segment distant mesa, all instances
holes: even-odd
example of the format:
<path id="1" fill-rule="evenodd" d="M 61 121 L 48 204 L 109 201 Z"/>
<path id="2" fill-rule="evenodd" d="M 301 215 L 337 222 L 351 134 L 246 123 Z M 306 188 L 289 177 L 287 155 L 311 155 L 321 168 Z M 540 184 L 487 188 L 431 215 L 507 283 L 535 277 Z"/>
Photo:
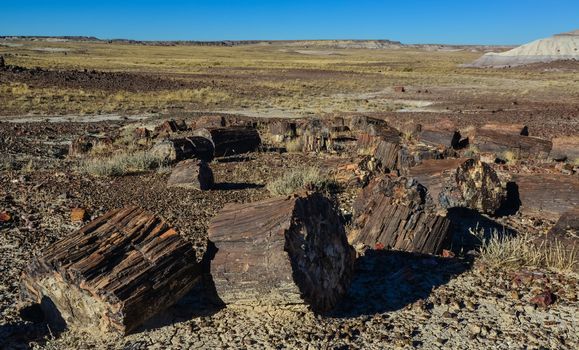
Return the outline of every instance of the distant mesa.
<path id="1" fill-rule="evenodd" d="M 464 66 L 468 67 L 509 67 L 518 66 L 535 63 L 545 63 L 564 60 L 574 60 L 579 61 L 579 30 L 575 30 L 569 32 L 558 34 L 548 38 L 540 39 L 505 52 L 499 53 L 487 53 L 472 63 Z"/>

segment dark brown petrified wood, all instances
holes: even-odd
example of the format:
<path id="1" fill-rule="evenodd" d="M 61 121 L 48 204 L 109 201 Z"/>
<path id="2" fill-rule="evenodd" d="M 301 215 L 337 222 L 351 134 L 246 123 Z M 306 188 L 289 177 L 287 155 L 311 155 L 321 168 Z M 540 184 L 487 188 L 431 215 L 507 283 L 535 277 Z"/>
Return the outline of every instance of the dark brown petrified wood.
<path id="1" fill-rule="evenodd" d="M 557 221 L 562 214 L 574 208 L 579 205 L 579 179 L 575 176 L 571 175 L 553 174 L 530 174 L 526 175 L 515 175 L 512 180 L 516 183 L 521 204 L 520 210 L 523 214 L 553 221 Z"/>
<path id="2" fill-rule="evenodd" d="M 46 248 L 39 257 L 33 260 L 23 274 L 21 282 L 21 293 L 25 301 L 40 303 L 49 320 L 58 327 L 64 322 L 68 327 L 89 332 L 116 332 L 125 334 L 135 329 L 151 316 L 173 304 L 191 289 L 198 279 L 201 273 L 193 247 L 163 220 L 137 207 L 128 207 L 108 212 L 67 237 Z"/>
<path id="3" fill-rule="evenodd" d="M 178 163 L 172 171 L 167 183 L 168 187 L 180 187 L 201 190 L 210 190 L 214 185 L 214 178 L 212 170 L 205 161 L 192 159 L 188 159 Z"/>
<path id="4" fill-rule="evenodd" d="M 228 204 L 211 222 L 208 229 L 209 239 L 215 244 L 217 251 L 211 263 L 211 272 L 218 296 L 227 304 L 262 306 L 286 307 L 307 304 L 315 311 L 326 311 L 332 308 L 345 292 L 350 282 L 355 256 L 353 248 L 348 244 L 344 228 L 335 209 L 330 201 L 320 194 L 313 193 L 267 199 L 262 201 L 244 204 Z"/>
<path id="5" fill-rule="evenodd" d="M 354 204 L 354 227 L 350 232 L 348 237 L 351 244 L 356 245 L 362 244 L 375 249 L 390 249 L 429 254 L 438 254 L 451 237 L 451 224 L 444 211 L 440 209 L 428 194 L 425 188 L 413 179 L 402 177 L 391 177 L 386 175 L 373 179 L 370 183 L 359 195 Z"/>
<path id="6" fill-rule="evenodd" d="M 261 143 L 260 137 L 256 129 L 247 127 L 228 127 L 224 128 L 208 128 L 196 129 L 193 133 L 197 136 L 201 136 L 207 138 L 213 143 L 215 151 L 215 156 L 219 157 L 245 153 L 257 150 L 257 149 Z"/>
<path id="7" fill-rule="evenodd" d="M 150 151 L 153 154 L 164 159 L 169 162 L 173 163 L 188 159 L 198 159 L 210 162 L 214 157 L 214 145 L 209 139 L 199 136 L 192 136 L 188 137 L 172 139 L 168 139 L 154 145 Z"/>
<path id="8" fill-rule="evenodd" d="M 426 160 L 409 170 L 408 176 L 414 178 L 427 189 L 429 194 L 442 208 L 463 207 L 478 210 L 485 213 L 494 213 L 501 205 L 506 195 L 503 187 L 495 171 L 487 163 L 467 158 L 456 158 L 458 159 Z"/>
<path id="9" fill-rule="evenodd" d="M 500 158 L 506 152 L 510 152 L 517 159 L 546 159 L 550 154 L 552 147 L 552 141 L 535 137 L 519 135 L 509 134 L 493 130 L 477 129 L 473 134 L 469 135 L 469 144 L 476 148 L 479 152 L 486 153 L 491 153 Z"/>

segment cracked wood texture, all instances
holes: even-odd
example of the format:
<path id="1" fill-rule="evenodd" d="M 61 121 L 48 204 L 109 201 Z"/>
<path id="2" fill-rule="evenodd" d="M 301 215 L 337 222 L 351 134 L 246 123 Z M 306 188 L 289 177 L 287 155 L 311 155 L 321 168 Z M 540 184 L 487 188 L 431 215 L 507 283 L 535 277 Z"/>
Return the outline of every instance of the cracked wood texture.
<path id="1" fill-rule="evenodd" d="M 274 307 L 287 307 L 309 305 L 316 313 L 330 310 L 347 290 L 352 274 L 355 255 L 352 247 L 348 244 L 344 228 L 335 209 L 330 201 L 319 193 L 295 195 L 290 197 L 278 197 L 248 204 L 227 204 L 211 222 L 208 229 L 209 239 L 215 244 L 217 251 L 211 263 L 211 272 L 218 296 L 227 304 Z"/>
<path id="2" fill-rule="evenodd" d="M 530 174 L 526 175 L 515 175 L 512 180 L 516 183 L 521 206 L 520 210 L 523 214 L 553 221 L 557 221 L 561 215 L 579 205 L 579 180 L 576 176 L 559 174 Z"/>
<path id="3" fill-rule="evenodd" d="M 414 180 L 403 177 L 392 177 L 385 175 L 374 179 L 370 183 L 358 196 L 354 204 L 354 227 L 350 232 L 348 238 L 353 245 L 362 245 L 377 249 L 389 249 L 428 254 L 438 254 L 451 238 L 451 225 L 450 221 L 429 196 L 425 188 Z"/>
<path id="4" fill-rule="evenodd" d="M 430 195 L 440 207 L 446 209 L 454 207 L 464 207 L 490 214 L 494 213 L 501 205 L 506 195 L 496 172 L 486 163 L 468 158 L 456 158 L 458 159 L 425 160 L 419 165 L 409 170 L 408 176 L 414 178 L 427 189 Z"/>
<path id="5" fill-rule="evenodd" d="M 172 305 L 188 292 L 198 280 L 201 270 L 191 244 L 182 239 L 165 221 L 137 207 L 127 207 L 108 212 L 67 237 L 46 248 L 40 257 L 36 258 L 22 276 L 22 295 L 24 300 L 40 304 L 50 321 L 58 328 L 65 326 L 89 332 L 113 332 L 125 334 L 135 329 L 156 313 Z"/>
<path id="6" fill-rule="evenodd" d="M 194 132 L 195 135 L 205 137 L 213 143 L 214 147 L 215 156 L 219 157 L 245 153 L 255 151 L 260 146 L 261 142 L 260 136 L 256 129 L 247 127 L 233 126 L 232 127 L 216 128 L 206 128 L 196 129 Z"/>

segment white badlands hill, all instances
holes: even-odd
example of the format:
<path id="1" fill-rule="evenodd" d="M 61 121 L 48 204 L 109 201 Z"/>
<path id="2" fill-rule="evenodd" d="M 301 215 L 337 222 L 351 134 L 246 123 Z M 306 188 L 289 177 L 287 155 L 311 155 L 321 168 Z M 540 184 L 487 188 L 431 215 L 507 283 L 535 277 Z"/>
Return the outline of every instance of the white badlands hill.
<path id="1" fill-rule="evenodd" d="M 502 67 L 523 65 L 532 63 L 547 62 L 562 60 L 579 60 L 579 30 L 569 32 L 555 35 L 549 38 L 537 40 L 502 53 L 487 53 L 472 63 L 465 66 L 476 67 Z"/>

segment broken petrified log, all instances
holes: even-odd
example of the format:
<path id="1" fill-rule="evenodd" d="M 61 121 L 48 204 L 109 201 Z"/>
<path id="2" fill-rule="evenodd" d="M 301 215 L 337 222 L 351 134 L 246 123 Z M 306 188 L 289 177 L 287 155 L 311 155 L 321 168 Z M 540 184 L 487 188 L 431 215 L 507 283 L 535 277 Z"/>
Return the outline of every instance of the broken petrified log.
<path id="1" fill-rule="evenodd" d="M 521 206 L 520 210 L 523 214 L 549 220 L 555 221 L 559 219 L 561 215 L 579 205 L 579 179 L 573 175 L 551 174 L 530 174 L 528 175 L 517 175 L 513 177 L 513 181 L 517 184 L 519 198 Z"/>
<path id="2" fill-rule="evenodd" d="M 403 177 L 394 178 L 387 176 L 382 176 L 374 179 L 369 184 L 358 196 L 354 204 L 354 226 L 348 237 L 351 244 L 356 245 L 362 244 L 371 248 L 382 249 L 391 249 L 428 254 L 438 254 L 451 238 L 451 221 L 445 216 L 446 212 L 440 209 L 428 194 L 425 188 L 414 180 Z"/>
<path id="3" fill-rule="evenodd" d="M 199 136 L 191 136 L 191 137 L 172 139 L 168 139 L 156 144 L 150 151 L 154 155 L 168 162 L 177 162 L 185 159 L 189 159 L 193 158 L 210 162 L 214 157 L 214 145 L 209 139 Z"/>
<path id="4" fill-rule="evenodd" d="M 191 244 L 182 239 L 165 221 L 137 207 L 128 207 L 110 211 L 72 234 L 45 249 L 40 257 L 34 260 L 23 274 L 21 294 L 24 300 L 40 304 L 48 318 L 60 329 L 64 323 L 69 327 L 89 332 L 117 332 L 125 334 L 133 330 L 156 313 L 172 305 L 190 290 L 202 274 Z"/>
<path id="5" fill-rule="evenodd" d="M 296 126 L 297 126 L 295 122 L 291 122 L 283 120 L 277 121 L 271 122 L 268 126 L 268 132 L 270 137 L 273 142 L 281 143 L 288 140 L 296 137 L 297 133 Z"/>
<path id="6" fill-rule="evenodd" d="M 492 130 L 476 129 L 469 137 L 469 144 L 475 147 L 479 152 L 486 153 L 492 153 L 498 158 L 507 157 L 506 153 L 512 153 L 508 157 L 512 157 L 516 159 L 546 159 L 550 154 L 552 147 L 552 141 L 535 137 L 507 134 Z"/>
<path id="7" fill-rule="evenodd" d="M 562 214 L 557 223 L 553 226 L 549 232 L 550 235 L 561 236 L 570 236 L 575 237 L 575 239 L 579 238 L 579 206 L 577 206 Z"/>
<path id="8" fill-rule="evenodd" d="M 229 127 L 227 128 L 204 128 L 195 130 L 193 135 L 204 137 L 213 143 L 215 151 L 215 156 L 219 157 L 245 153 L 255 151 L 261 143 L 260 137 L 256 129 L 245 127 Z"/>
<path id="9" fill-rule="evenodd" d="M 155 128 L 155 132 L 162 135 L 167 134 L 174 133 L 172 132 L 186 131 L 188 128 L 185 121 L 183 120 L 176 121 L 174 120 L 167 120 L 160 125 L 156 127 Z"/>
<path id="10" fill-rule="evenodd" d="M 227 304 L 250 305 L 288 306 L 308 304 L 314 311 L 325 311 L 331 309 L 347 289 L 352 273 L 355 256 L 353 249 L 347 242 L 344 228 L 331 202 L 320 194 L 315 193 L 282 197 L 278 197 L 248 204 L 228 204 L 211 222 L 208 229 L 209 239 L 215 244 L 217 251 L 215 257 L 211 263 L 211 272 L 218 296 Z"/>
<path id="11" fill-rule="evenodd" d="M 202 160 L 188 159 L 178 163 L 172 171 L 167 184 L 170 187 L 180 187 L 201 190 L 210 190 L 214 185 L 214 179 L 212 170 L 206 162 Z"/>
<path id="12" fill-rule="evenodd" d="M 528 127 L 523 124 L 507 124 L 489 123 L 480 127 L 480 130 L 496 132 L 508 135 L 518 135 L 529 136 Z"/>
<path id="13" fill-rule="evenodd" d="M 482 212 L 492 214 L 501 206 L 506 194 L 496 173 L 489 165 L 483 162 L 467 158 L 459 158 L 457 159 L 425 160 L 419 165 L 409 170 L 408 176 L 414 178 L 427 189 L 429 194 L 442 208 L 463 207 L 478 210 Z"/>
<path id="14" fill-rule="evenodd" d="M 367 155 L 371 155 L 376 159 L 377 167 L 383 171 L 393 171 L 397 169 L 398 154 L 402 147 L 402 140 L 400 132 L 393 128 L 386 126 L 369 125 L 367 128 L 368 132 L 360 133 L 357 140 L 357 146 L 358 154 Z"/>
<path id="15" fill-rule="evenodd" d="M 207 116 L 202 116 L 194 119 L 190 125 L 193 130 L 201 128 L 217 128 L 226 126 L 226 121 L 225 117 L 217 115 L 209 115 Z"/>
<path id="16" fill-rule="evenodd" d="M 568 136 L 566 137 L 561 137 L 553 138 L 552 141 L 553 146 L 550 154 L 550 158 L 557 161 L 566 161 L 572 163 L 579 164 L 579 136 Z"/>
<path id="17" fill-rule="evenodd" d="M 448 119 L 442 119 L 433 124 L 423 124 L 417 138 L 422 143 L 433 146 L 442 146 L 457 149 L 462 148 L 466 146 L 466 142 L 461 142 L 461 135 L 456 126 L 455 123 Z"/>
<path id="18" fill-rule="evenodd" d="M 112 150 L 114 140 L 109 136 L 105 135 L 91 134 L 82 135 L 73 141 L 69 147 L 69 156 L 74 157 L 79 157 L 91 152 L 98 150 Z"/>

